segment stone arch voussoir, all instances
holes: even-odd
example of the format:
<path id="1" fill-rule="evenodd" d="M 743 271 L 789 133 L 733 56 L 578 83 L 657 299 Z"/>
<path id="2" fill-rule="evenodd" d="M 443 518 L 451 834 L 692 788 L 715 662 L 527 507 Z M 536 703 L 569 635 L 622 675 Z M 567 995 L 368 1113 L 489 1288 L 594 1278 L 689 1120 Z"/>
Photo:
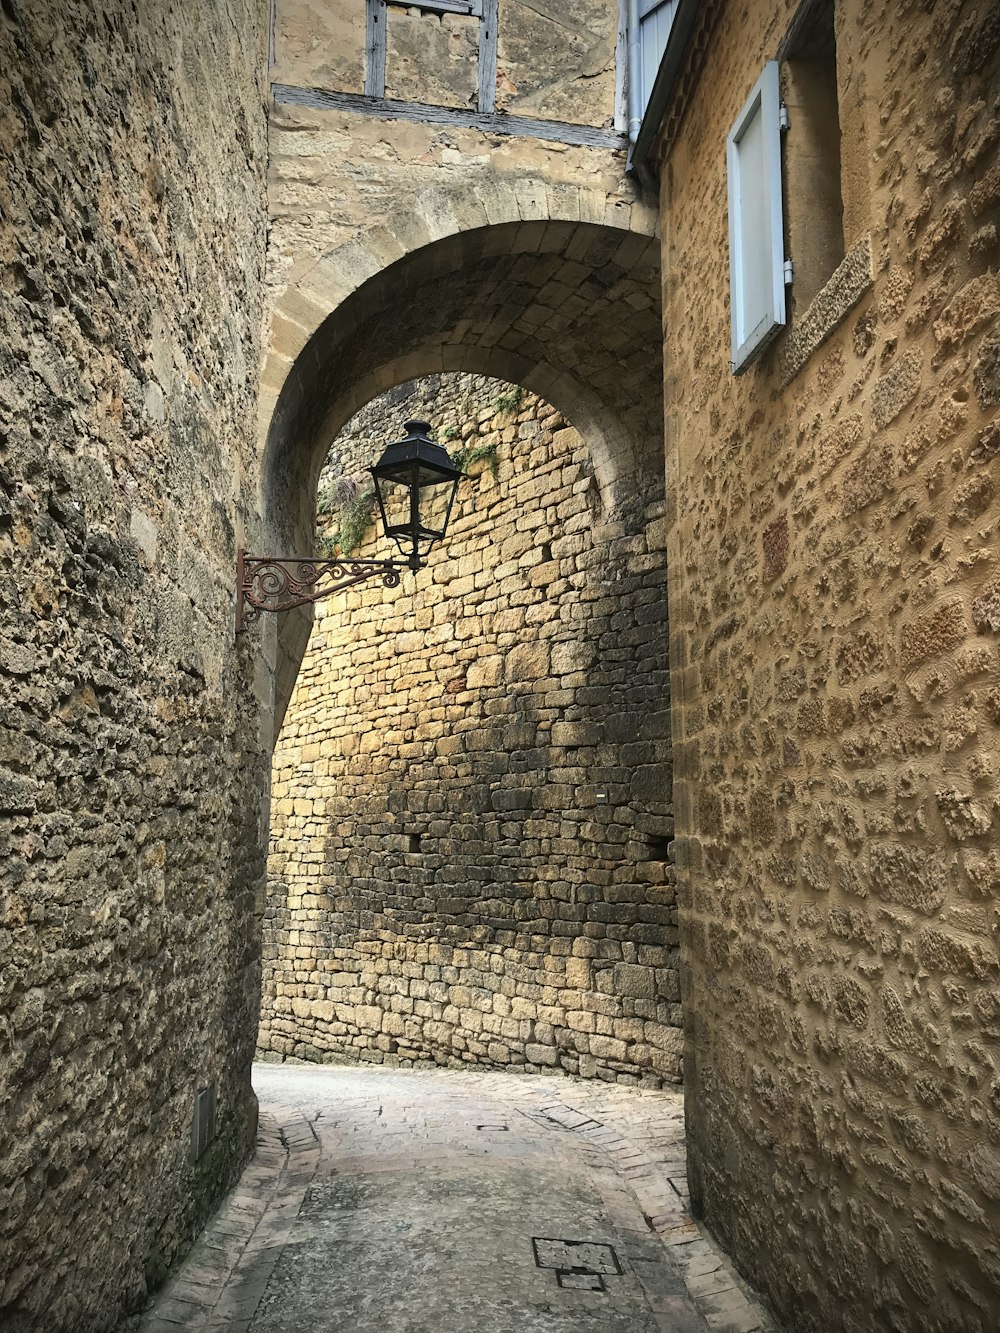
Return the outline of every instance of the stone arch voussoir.
<path id="1" fill-rule="evenodd" d="M 266 352 L 259 412 L 259 440 L 265 450 L 275 407 L 293 365 L 322 323 L 361 285 L 390 264 L 449 236 L 460 236 L 486 226 L 536 222 L 584 223 L 615 228 L 627 234 L 651 238 L 656 234 L 657 211 L 636 201 L 627 202 L 602 190 L 572 183 L 552 183 L 535 176 L 522 176 L 510 184 L 472 191 L 434 187 L 421 192 L 419 216 L 410 211 L 391 215 L 360 238 L 352 238 L 293 274 L 272 307 L 270 337 Z"/>
<path id="2" fill-rule="evenodd" d="M 307 554 L 311 548 L 316 485 L 326 449 L 345 422 L 376 395 L 404 381 L 444 371 L 466 371 L 514 381 L 549 401 L 580 431 L 590 451 L 604 507 L 628 520 L 628 500 L 662 484 L 661 340 L 659 262 L 655 211 L 644 205 L 584 184 L 549 182 L 527 175 L 513 180 L 483 180 L 469 189 L 434 187 L 420 194 L 420 210 L 393 214 L 324 254 L 293 264 L 272 312 L 270 341 L 262 378 L 260 437 L 260 511 L 266 548 L 286 554 Z M 275 725 L 283 711 L 308 634 L 310 617 L 288 615 L 261 654 L 274 683 Z"/>

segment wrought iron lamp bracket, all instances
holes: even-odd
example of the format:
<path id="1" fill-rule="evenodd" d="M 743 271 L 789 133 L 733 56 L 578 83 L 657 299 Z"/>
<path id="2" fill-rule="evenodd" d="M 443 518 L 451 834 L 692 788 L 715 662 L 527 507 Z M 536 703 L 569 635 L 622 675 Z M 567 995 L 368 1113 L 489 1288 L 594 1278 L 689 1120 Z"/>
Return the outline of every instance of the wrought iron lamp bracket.
<path id="1" fill-rule="evenodd" d="M 380 579 L 384 587 L 393 588 L 400 584 L 402 570 L 420 568 L 421 562 L 416 556 L 406 560 L 326 559 L 306 559 L 251 555 L 240 549 L 237 555 L 236 632 L 240 631 L 257 620 L 263 612 L 278 613 L 316 602 L 327 596 L 363 582 Z"/>

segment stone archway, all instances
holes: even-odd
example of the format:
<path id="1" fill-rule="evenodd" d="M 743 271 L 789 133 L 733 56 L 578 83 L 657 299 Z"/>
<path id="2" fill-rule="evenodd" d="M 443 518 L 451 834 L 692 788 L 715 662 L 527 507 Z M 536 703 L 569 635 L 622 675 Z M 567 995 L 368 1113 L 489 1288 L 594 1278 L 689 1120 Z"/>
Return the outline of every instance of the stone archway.
<path id="1" fill-rule="evenodd" d="M 579 220 L 581 212 L 597 213 L 597 203 L 579 189 L 566 209 L 572 218 L 508 220 L 451 233 L 411 251 L 371 273 L 381 247 L 397 251 L 404 241 L 389 224 L 311 266 L 280 301 L 274 327 L 284 349 L 299 347 L 293 362 L 274 348 L 266 372 L 276 395 L 264 446 L 261 504 L 270 548 L 302 553 L 311 547 L 317 478 L 330 441 L 356 408 L 394 383 L 448 369 L 498 376 L 542 395 L 576 424 L 590 449 L 605 509 L 630 525 L 628 494 L 642 494 L 646 483 L 662 487 L 662 343 L 658 249 L 645 214 L 623 207 L 621 219 L 643 227 L 635 231 Z M 308 617 L 285 617 L 268 663 L 273 673 L 275 721 L 279 726 L 308 635 Z M 323 319 L 313 297 L 327 279 L 347 295 Z M 517 212 L 517 197 L 511 189 L 507 212 Z"/>
<path id="2" fill-rule="evenodd" d="M 609 165 L 603 152 L 596 161 L 589 150 L 568 149 L 561 173 L 547 163 L 545 176 L 500 159 L 491 162 L 483 180 L 475 181 L 465 168 L 447 184 L 423 185 L 408 202 L 412 204 L 353 230 L 347 240 L 337 238 L 326 244 L 323 231 L 307 249 L 302 236 L 294 236 L 292 258 L 276 255 L 271 264 L 281 272 L 284 285 L 271 307 L 269 341 L 262 377 L 259 416 L 261 445 L 272 435 L 272 418 L 301 354 L 328 317 L 370 281 L 384 275 L 400 261 L 419 254 L 424 268 L 446 276 L 456 256 L 474 256 L 479 250 L 482 235 L 494 228 L 523 228 L 513 253 L 532 251 L 531 237 L 555 225 L 605 229 L 621 243 L 634 238 L 622 251 L 621 260 L 630 265 L 646 248 L 643 242 L 657 236 L 658 210 L 647 201 L 643 202 Z M 658 246 L 649 249 L 655 264 L 659 264 Z M 367 400 L 359 393 L 354 408 Z M 590 177 L 599 183 L 583 184 Z"/>

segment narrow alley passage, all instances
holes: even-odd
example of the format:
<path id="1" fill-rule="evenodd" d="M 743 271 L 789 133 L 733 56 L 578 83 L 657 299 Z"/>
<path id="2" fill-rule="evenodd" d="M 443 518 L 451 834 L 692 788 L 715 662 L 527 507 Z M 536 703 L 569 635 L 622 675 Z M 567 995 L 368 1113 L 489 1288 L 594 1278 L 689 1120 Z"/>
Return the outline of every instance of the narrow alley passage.
<path id="1" fill-rule="evenodd" d="M 289 1065 L 257 1065 L 253 1080 L 262 1106 L 257 1154 L 235 1191 L 140 1324 L 141 1333 L 176 1333 L 177 1329 L 238 1333 L 705 1333 L 749 1333 L 776 1328 L 685 1210 L 683 1097 L 677 1092 L 655 1092 L 593 1082 L 479 1072 Z"/>

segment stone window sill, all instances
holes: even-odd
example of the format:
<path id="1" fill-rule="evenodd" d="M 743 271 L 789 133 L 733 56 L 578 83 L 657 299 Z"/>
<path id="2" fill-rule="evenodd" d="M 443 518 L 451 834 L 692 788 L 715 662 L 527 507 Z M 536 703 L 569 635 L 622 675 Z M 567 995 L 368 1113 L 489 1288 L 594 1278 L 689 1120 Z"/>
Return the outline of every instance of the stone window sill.
<path id="1" fill-rule="evenodd" d="M 778 344 L 778 366 L 780 387 L 784 388 L 800 371 L 812 355 L 841 322 L 857 302 L 873 285 L 870 236 L 865 236 L 845 257 L 802 315 L 788 328 Z"/>

